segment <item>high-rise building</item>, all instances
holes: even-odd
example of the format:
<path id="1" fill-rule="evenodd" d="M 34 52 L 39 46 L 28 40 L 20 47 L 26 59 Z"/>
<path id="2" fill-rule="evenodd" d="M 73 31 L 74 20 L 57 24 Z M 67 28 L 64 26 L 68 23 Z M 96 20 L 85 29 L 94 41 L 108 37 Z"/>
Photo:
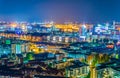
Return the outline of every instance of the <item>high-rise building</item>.
<path id="1" fill-rule="evenodd" d="M 11 45 L 12 53 L 18 54 L 21 54 L 22 51 L 21 44 L 13 44 Z"/>

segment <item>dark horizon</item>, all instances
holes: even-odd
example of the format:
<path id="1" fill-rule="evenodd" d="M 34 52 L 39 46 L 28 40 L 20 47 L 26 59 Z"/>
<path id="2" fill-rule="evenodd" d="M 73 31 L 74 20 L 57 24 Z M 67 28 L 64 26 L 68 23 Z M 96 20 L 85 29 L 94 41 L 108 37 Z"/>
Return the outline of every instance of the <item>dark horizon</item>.
<path id="1" fill-rule="evenodd" d="M 118 0 L 0 0 L 0 20 L 11 21 L 26 21 L 30 22 L 39 21 L 41 22 L 46 21 L 54 21 L 58 23 L 69 22 L 79 22 L 96 23 L 106 22 L 119 21 L 120 19 L 120 8 L 119 10 L 120 4 L 119 6 L 120 1 Z"/>

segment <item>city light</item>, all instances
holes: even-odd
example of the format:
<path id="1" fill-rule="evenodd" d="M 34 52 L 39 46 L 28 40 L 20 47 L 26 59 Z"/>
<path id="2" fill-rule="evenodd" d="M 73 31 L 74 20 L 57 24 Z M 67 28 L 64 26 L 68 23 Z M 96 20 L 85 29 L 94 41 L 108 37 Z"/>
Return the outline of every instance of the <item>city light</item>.
<path id="1" fill-rule="evenodd" d="M 81 0 L 24 0 L 0 0 L 0 78 L 120 78 L 120 7 L 120 0 Z"/>

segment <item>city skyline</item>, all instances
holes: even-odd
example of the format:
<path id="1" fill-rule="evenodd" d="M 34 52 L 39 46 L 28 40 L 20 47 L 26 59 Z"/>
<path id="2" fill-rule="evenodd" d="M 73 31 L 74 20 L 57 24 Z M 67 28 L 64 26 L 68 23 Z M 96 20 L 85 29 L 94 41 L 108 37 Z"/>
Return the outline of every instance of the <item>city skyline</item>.
<path id="1" fill-rule="evenodd" d="M 120 0 L 0 0 L 0 78 L 120 78 L 120 13 L 119 6 Z"/>

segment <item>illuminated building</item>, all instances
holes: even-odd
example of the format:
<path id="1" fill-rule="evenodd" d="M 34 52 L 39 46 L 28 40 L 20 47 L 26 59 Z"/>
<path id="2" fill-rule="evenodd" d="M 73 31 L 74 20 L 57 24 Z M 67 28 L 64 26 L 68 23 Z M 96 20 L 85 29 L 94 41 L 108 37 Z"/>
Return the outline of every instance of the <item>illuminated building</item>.
<path id="1" fill-rule="evenodd" d="M 57 61 L 63 60 L 61 59 L 66 56 L 65 55 L 64 53 L 63 53 L 56 53 L 55 56 Z"/>
<path id="2" fill-rule="evenodd" d="M 60 50 L 61 46 L 57 46 L 55 43 L 56 46 L 52 45 L 47 45 L 46 48 L 41 48 L 44 49 L 45 52 L 55 53 L 60 52 Z"/>
<path id="3" fill-rule="evenodd" d="M 54 27 L 61 30 L 61 31 L 66 32 L 78 32 L 79 28 L 77 24 L 54 24 Z M 46 27 L 52 27 L 52 25 L 50 24 L 46 24 Z"/>
<path id="4" fill-rule="evenodd" d="M 55 35 L 57 36 L 48 36 L 44 38 L 47 38 L 47 40 L 45 41 L 50 42 L 63 43 L 76 42 L 78 41 L 78 38 L 76 37 L 65 36 L 61 36 Z"/>
<path id="5" fill-rule="evenodd" d="M 7 28 L 9 28 L 8 32 L 9 31 L 15 31 L 15 28 L 19 25 L 17 23 L 13 22 L 11 23 L 8 25 L 7 24 Z"/>
<path id="6" fill-rule="evenodd" d="M 52 64 L 52 67 L 55 68 L 60 69 L 64 69 L 68 66 L 73 65 L 68 61 L 56 61 L 55 63 L 55 60 Z"/>
<path id="7" fill-rule="evenodd" d="M 113 23 L 113 24 L 106 23 L 104 24 L 98 24 L 93 27 L 93 38 L 95 36 L 100 39 L 106 38 L 111 39 L 119 39 L 119 24 L 117 24 Z"/>
<path id="8" fill-rule="evenodd" d="M 47 76 L 39 75 L 35 75 L 34 78 L 63 78 L 65 77 L 57 76 Z"/>
<path id="9" fill-rule="evenodd" d="M 75 52 L 71 52 L 67 54 L 67 56 L 75 59 L 85 59 L 85 54 L 82 54 L 78 52 L 79 53 Z"/>
<path id="10" fill-rule="evenodd" d="M 79 41 L 83 41 L 88 40 L 86 41 L 91 41 L 92 31 L 93 25 L 91 24 L 80 24 L 79 27 L 79 32 L 78 30 L 79 34 L 79 39 L 80 37 Z"/>
<path id="11" fill-rule="evenodd" d="M 25 52 L 29 52 L 28 48 L 29 50 L 27 43 L 26 43 L 20 42 L 22 43 L 15 43 L 13 44 L 12 42 L 11 47 L 11 49 L 12 53 L 19 54 L 21 54 Z"/>
<path id="12" fill-rule="evenodd" d="M 27 32 L 27 27 L 24 23 L 23 25 L 22 23 L 21 28 L 23 32 Z"/>
<path id="13" fill-rule="evenodd" d="M 114 39 L 116 39 L 120 40 L 120 22 L 113 22 L 113 26 L 115 27 L 115 31 L 113 33 Z"/>
<path id="14" fill-rule="evenodd" d="M 39 59 L 46 60 L 46 61 L 50 59 L 55 58 L 55 57 L 53 53 L 48 53 L 49 52 L 39 53 L 39 54 L 34 54 L 35 57 L 35 59 L 38 59 L 39 60 Z M 46 60 L 46 59 L 48 59 Z M 55 60 L 55 59 L 54 59 Z"/>
<path id="15" fill-rule="evenodd" d="M 84 24 L 81 28 L 81 34 L 82 36 L 86 36 L 87 34 L 87 29 L 85 25 Z"/>
<path id="16" fill-rule="evenodd" d="M 107 67 L 103 66 L 105 67 L 100 66 L 102 67 L 98 67 L 97 70 L 97 78 L 111 78 L 109 77 L 114 78 L 119 78 L 120 76 L 119 72 L 120 74 L 119 67 L 118 70 L 115 68 Z"/>
<path id="17" fill-rule="evenodd" d="M 47 36 L 47 41 L 50 41 L 50 36 Z"/>
<path id="18" fill-rule="evenodd" d="M 22 50 L 21 52 L 21 45 L 19 44 L 12 44 L 11 49 L 12 47 L 12 53 L 19 54 L 21 54 Z"/>
<path id="19" fill-rule="evenodd" d="M 9 33 L 0 33 L 1 38 L 2 37 L 11 38 L 17 38 L 21 40 L 24 40 L 34 42 L 40 42 L 42 39 L 42 37 L 35 36 L 27 35 L 21 35 L 23 34 L 19 35 L 14 33 L 15 34 Z"/>
<path id="20" fill-rule="evenodd" d="M 59 37 L 59 42 L 63 41 L 62 40 L 62 37 Z"/>
<path id="21" fill-rule="evenodd" d="M 21 44 L 21 52 L 27 52 L 27 45 L 25 44 Z"/>
<path id="22" fill-rule="evenodd" d="M 1 25 L 0 26 L 0 30 L 1 32 L 5 31 L 5 26 Z"/>
<path id="23" fill-rule="evenodd" d="M 66 77 L 73 77 L 78 78 L 76 77 L 82 78 L 83 77 L 84 78 L 85 76 L 86 78 L 89 72 L 89 66 L 83 63 L 79 62 L 76 63 L 76 64 L 66 67 L 65 73 L 66 75 Z"/>
<path id="24" fill-rule="evenodd" d="M 37 70 L 39 69 L 43 69 L 47 71 L 46 68 L 43 68 L 39 65 L 37 65 L 30 61 L 34 61 L 39 60 L 47 64 L 45 67 L 49 67 L 54 68 L 55 71 L 61 69 L 65 69 L 67 70 L 62 72 L 64 73 L 65 71 L 65 76 L 68 77 L 75 77 L 73 78 L 81 77 L 79 78 L 85 77 L 89 75 L 93 78 L 98 78 L 96 77 L 102 78 L 103 75 L 107 75 L 108 69 L 110 69 L 110 72 L 114 71 L 114 73 L 119 72 L 109 68 L 105 68 L 105 70 L 99 69 L 98 70 L 98 66 L 104 63 L 111 61 L 110 57 L 111 58 L 114 58 L 118 60 L 119 60 L 119 52 L 118 48 L 119 42 L 112 40 L 113 39 L 118 39 L 117 32 L 119 31 L 119 26 L 115 26 L 118 27 L 118 28 L 114 29 L 114 26 L 112 29 L 112 25 L 105 24 L 101 24 L 95 25 L 93 29 L 92 30 L 93 25 L 87 24 L 51 24 L 49 25 L 45 24 L 45 26 L 37 23 L 29 25 L 30 28 L 28 28 L 28 25 L 20 23 L 21 24 L 12 25 L 14 26 L 10 28 L 14 28 L 16 29 L 9 32 L 7 27 L 0 28 L 1 30 L 3 29 L 7 30 L 7 31 L 0 33 L 1 40 L 0 51 L 1 57 L 3 56 L 2 55 L 6 54 L 6 57 L 10 58 L 10 61 L 14 61 L 15 64 L 20 64 L 20 63 L 28 64 L 27 67 L 31 68 L 29 72 L 29 70 L 27 70 L 28 74 L 33 74 L 35 69 L 32 69 L 34 66 Z M 77 60 L 81 61 L 77 63 L 72 63 L 72 61 L 75 61 Z M 24 62 L 20 62 L 20 58 L 21 58 L 25 61 Z M 49 70 L 48 74 L 44 74 L 45 75 L 51 75 Z M 91 42 L 91 38 L 93 38 L 93 42 Z M 3 48 L 2 44 L 6 44 Z M 12 56 L 9 56 L 11 52 Z M 112 75 L 114 74 L 110 73 L 108 73 Z M 67 59 L 67 57 L 69 58 L 71 59 Z M 118 67 L 114 67 L 114 69 L 116 68 Z M 2 59 L 0 59 L 2 61 L 3 57 Z M 43 72 L 41 74 L 43 75 Z M 32 63 L 30 64 L 27 63 Z"/>
<path id="25" fill-rule="evenodd" d="M 44 49 L 38 47 L 36 44 L 32 43 L 28 43 L 27 46 L 28 51 L 26 52 L 32 52 L 36 54 L 43 53 L 44 51 Z"/>
<path id="26" fill-rule="evenodd" d="M 9 47 L 5 46 L 0 46 L 0 56 L 6 54 L 6 55 L 11 53 L 11 48 L 8 46 Z"/>

